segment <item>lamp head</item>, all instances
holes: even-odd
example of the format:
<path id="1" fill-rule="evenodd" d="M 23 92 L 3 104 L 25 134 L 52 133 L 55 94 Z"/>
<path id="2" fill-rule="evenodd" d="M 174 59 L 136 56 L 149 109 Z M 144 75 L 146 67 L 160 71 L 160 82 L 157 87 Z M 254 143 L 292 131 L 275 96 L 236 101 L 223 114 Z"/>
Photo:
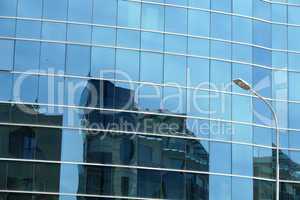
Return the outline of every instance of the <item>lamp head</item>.
<path id="1" fill-rule="evenodd" d="M 236 79 L 232 81 L 241 88 L 248 91 L 249 90 L 251 90 L 251 88 L 250 84 L 249 84 L 245 81 L 239 78 L 240 79 Z"/>

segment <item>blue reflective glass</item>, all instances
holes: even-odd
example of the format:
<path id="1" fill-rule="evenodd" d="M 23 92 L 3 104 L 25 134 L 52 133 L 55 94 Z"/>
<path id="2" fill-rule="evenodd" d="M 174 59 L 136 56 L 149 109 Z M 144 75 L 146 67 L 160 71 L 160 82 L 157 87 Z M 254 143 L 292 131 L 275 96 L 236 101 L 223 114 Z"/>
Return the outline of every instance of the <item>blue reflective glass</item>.
<path id="1" fill-rule="evenodd" d="M 281 52 L 273 51 L 272 54 L 272 67 L 277 68 L 282 68 L 280 69 L 285 68 L 285 70 L 288 66 L 288 56 L 286 52 Z"/>
<path id="2" fill-rule="evenodd" d="M 188 1 L 189 0 L 165 0 L 165 3 L 168 4 L 179 5 L 186 6 Z"/>
<path id="3" fill-rule="evenodd" d="M 270 127 L 272 120 L 272 115 L 270 110 L 266 104 L 262 101 L 256 98 L 253 98 L 253 111 L 254 109 L 253 116 L 253 122 L 258 124 L 265 125 L 269 125 Z"/>
<path id="4" fill-rule="evenodd" d="M 205 59 L 195 58 L 188 58 L 188 62 L 187 81 L 187 86 L 190 86 L 200 88 L 208 88 L 209 86 L 209 60 Z"/>
<path id="5" fill-rule="evenodd" d="M 210 142 L 210 170 L 211 172 L 220 173 L 231 173 L 231 144 L 216 142 Z"/>
<path id="6" fill-rule="evenodd" d="M 300 148 L 300 143 L 299 145 L 300 137 L 300 132 L 296 131 L 290 131 L 288 132 L 289 140 L 289 148 Z"/>
<path id="7" fill-rule="evenodd" d="M 187 33 L 187 9 L 182 8 L 170 7 L 166 7 L 165 10 L 165 30 L 166 32 L 183 33 Z"/>
<path id="8" fill-rule="evenodd" d="M 299 24 L 300 14 L 300 7 L 294 6 L 289 6 L 288 9 L 288 23 L 291 24 Z"/>
<path id="9" fill-rule="evenodd" d="M 239 78 L 241 78 L 246 81 L 250 84 L 252 85 L 252 67 L 248 65 L 239 64 L 235 64 L 235 62 L 232 67 L 232 78 L 233 80 Z M 250 94 L 246 91 L 242 89 L 241 88 L 234 84 L 233 86 L 232 84 L 232 91 L 240 93 Z"/>
<path id="10" fill-rule="evenodd" d="M 64 79 L 63 77 L 45 76 L 40 76 L 39 79 L 38 97 L 38 101 L 39 103 L 52 104 L 63 104 L 63 94 L 62 94 L 64 86 Z"/>
<path id="11" fill-rule="evenodd" d="M 211 61 L 210 68 L 211 68 L 210 73 L 210 85 L 211 89 L 216 89 L 224 91 L 230 91 L 231 89 L 230 84 L 231 86 L 231 64 L 226 62 L 220 61 Z"/>
<path id="12" fill-rule="evenodd" d="M 13 66 L 14 56 L 14 41 L 10 40 L 0 40 L 0 53 L 1 51 L 0 58 L 0 70 L 12 70 Z"/>
<path id="13" fill-rule="evenodd" d="M 12 19 L 0 19 L 0 36 L 9 37 L 13 37 L 15 36 L 15 32 L 16 20 Z"/>
<path id="14" fill-rule="evenodd" d="M 224 93 L 210 92 L 210 117 L 212 118 L 219 119 L 223 119 L 230 120 L 231 118 L 231 104 L 232 106 L 231 99 L 231 95 L 225 94 Z"/>
<path id="15" fill-rule="evenodd" d="M 36 102 L 37 98 L 38 90 L 38 77 L 36 76 L 28 75 L 24 75 L 20 74 L 22 75 L 14 75 L 14 80 L 13 100 L 19 102 L 28 102 L 32 103 Z"/>
<path id="16" fill-rule="evenodd" d="M 231 44 L 226 42 L 219 41 L 215 41 L 211 40 L 211 48 L 210 46 L 211 57 L 225 59 L 230 60 L 231 58 Z"/>
<path id="17" fill-rule="evenodd" d="M 172 52 L 185 54 L 187 51 L 187 37 L 174 35 L 165 34 L 165 51 L 168 52 Z"/>
<path id="18" fill-rule="evenodd" d="M 253 24 L 253 42 L 254 44 L 262 46 L 271 48 L 272 46 L 272 27 L 270 23 L 258 21 L 254 21 Z"/>
<path id="19" fill-rule="evenodd" d="M 160 31 L 164 31 L 164 7 L 159 5 L 143 4 L 142 5 L 142 28 L 145 29 L 156 30 Z"/>
<path id="20" fill-rule="evenodd" d="M 232 59 L 236 61 L 240 61 L 250 63 L 252 63 L 252 47 L 247 45 L 233 44 L 232 47 Z"/>
<path id="21" fill-rule="evenodd" d="M 237 107 L 238 106 L 233 106 L 232 109 L 232 120 L 235 121 L 247 122 L 251 123 L 252 121 L 252 101 L 251 97 L 250 97 L 234 95 L 232 97 L 232 104 L 235 105 L 240 105 Z"/>
<path id="22" fill-rule="evenodd" d="M 300 77 L 300 73 L 290 72 L 289 73 L 289 78 L 288 76 L 289 83 L 288 92 L 289 96 L 289 100 L 292 101 L 300 101 L 300 83 L 299 85 Z"/>
<path id="23" fill-rule="evenodd" d="M 43 1 L 43 18 L 49 19 L 62 20 L 66 20 L 67 18 L 68 0 L 53 0 L 49 1 Z"/>
<path id="24" fill-rule="evenodd" d="M 202 1 L 196 0 L 189 0 L 189 6 L 200 8 L 205 8 L 209 9 L 210 7 L 210 0 L 200 0 Z"/>
<path id="25" fill-rule="evenodd" d="M 92 42 L 91 41 L 91 26 L 81 25 L 73 24 L 69 24 L 67 30 L 68 31 L 67 36 L 67 40 L 71 42 L 88 43 Z"/>
<path id="26" fill-rule="evenodd" d="M 187 115 L 191 116 L 200 117 L 209 117 L 209 92 L 195 89 L 189 89 L 187 92 Z"/>
<path id="27" fill-rule="evenodd" d="M 139 48 L 140 46 L 140 33 L 141 32 L 137 31 L 122 29 L 118 29 L 117 32 L 117 46 L 120 46 L 134 48 Z"/>
<path id="28" fill-rule="evenodd" d="M 127 1 L 121 0 L 122 1 L 118 1 L 118 25 L 120 26 L 134 28 L 140 28 L 141 3 Z"/>
<path id="29" fill-rule="evenodd" d="M 141 48 L 144 49 L 158 51 L 163 51 L 164 47 L 164 35 L 159 33 L 145 32 L 141 32 Z"/>
<path id="30" fill-rule="evenodd" d="M 200 56 L 204 56 L 208 57 L 209 55 L 209 40 L 205 39 L 196 38 L 188 37 L 188 54 L 196 55 Z"/>
<path id="31" fill-rule="evenodd" d="M 16 16 L 17 8 L 17 0 L 3 0 L 1 1 L 0 2 L 0 15 L 5 16 Z"/>
<path id="32" fill-rule="evenodd" d="M 288 55 L 288 69 L 300 71 L 300 54 L 289 52 Z"/>
<path id="33" fill-rule="evenodd" d="M 272 48 L 279 49 L 287 49 L 287 26 L 282 25 L 278 25 L 274 24 L 272 26 Z"/>
<path id="34" fill-rule="evenodd" d="M 42 5 L 43 1 L 37 0 L 19 0 L 18 3 L 18 16 L 22 17 L 26 17 L 41 18 L 42 14 Z"/>
<path id="35" fill-rule="evenodd" d="M 189 10 L 188 13 L 188 34 L 192 35 L 203 36 L 209 36 L 210 24 L 210 14 L 211 13 L 198 10 Z M 202 25 L 199 25 L 200 24 Z"/>
<path id="36" fill-rule="evenodd" d="M 51 40 L 65 41 L 66 39 L 66 24 L 59 23 L 47 22 L 43 22 L 42 29 L 42 39 Z"/>
<path id="37" fill-rule="evenodd" d="M 271 3 L 259 0 L 253 0 L 253 16 L 261 19 L 270 20 L 271 18 Z"/>
<path id="38" fill-rule="evenodd" d="M 1 71 L 0 74 L 0 89 L 1 91 L 0 96 L 0 100 L 4 101 L 8 101 L 11 100 L 12 94 L 12 89 L 13 85 L 12 80 L 12 74 L 8 73 L 10 72 L 5 72 Z"/>
<path id="39" fill-rule="evenodd" d="M 234 41 L 244 42 L 248 43 L 252 43 L 253 30 L 252 27 L 252 20 L 250 19 L 245 18 L 236 16 L 233 16 L 232 26 L 232 37 Z"/>
<path id="40" fill-rule="evenodd" d="M 231 38 L 231 16 L 217 13 L 211 13 L 211 37 L 216 38 L 230 40 Z"/>
<path id="41" fill-rule="evenodd" d="M 141 81 L 158 83 L 162 83 L 163 79 L 163 56 L 162 54 L 154 53 L 148 53 L 144 52 L 146 53 L 141 53 L 141 69 L 140 75 L 141 75 L 140 79 Z"/>
<path id="42" fill-rule="evenodd" d="M 187 71 L 186 62 L 186 58 L 181 56 L 179 56 L 165 55 L 164 64 L 164 83 L 175 83 L 185 87 L 186 83 L 186 77 Z"/>
<path id="43" fill-rule="evenodd" d="M 287 7 L 286 5 L 276 4 L 272 4 L 272 21 L 277 22 L 286 23 L 287 21 Z"/>
<path id="44" fill-rule="evenodd" d="M 117 49 L 116 58 L 116 79 L 121 80 L 130 80 L 134 81 L 139 80 L 139 56 L 140 58 L 139 52 L 134 51 Z"/>
<path id="45" fill-rule="evenodd" d="M 139 108 L 143 109 L 141 110 L 152 111 L 157 111 L 161 109 L 162 95 L 162 90 L 160 87 L 156 86 L 144 85 L 140 85 L 138 92 L 139 92 L 139 101 L 138 99 L 139 104 Z"/>
<path id="46" fill-rule="evenodd" d="M 271 97 L 272 95 L 272 71 L 268 69 L 263 68 L 259 68 L 255 67 L 257 68 L 253 68 L 253 85 L 254 89 L 260 93 L 262 95 L 266 97 Z"/>
<path id="47" fill-rule="evenodd" d="M 254 169 L 254 176 L 261 177 L 270 178 L 274 178 L 275 172 L 275 154 L 275 150 L 269 149 L 271 148 L 254 147 L 253 155 Z M 265 162 L 260 162 L 263 160 Z"/>
<path id="48" fill-rule="evenodd" d="M 22 38 L 29 38 L 38 39 L 40 38 L 41 28 L 41 22 L 37 21 L 25 20 L 17 20 L 17 23 L 16 28 L 17 26 L 16 32 L 16 36 Z"/>
<path id="49" fill-rule="evenodd" d="M 68 20 L 72 21 L 83 22 L 91 22 L 92 14 L 92 7 L 93 1 L 87 0 L 71 0 L 73 1 L 69 1 L 68 8 Z"/>
<path id="50" fill-rule="evenodd" d="M 211 9 L 214 10 L 222 11 L 227 12 L 231 12 L 232 5 L 232 1 L 230 0 L 225 0 L 221 1 L 217 0 L 211 0 Z"/>
<path id="51" fill-rule="evenodd" d="M 164 87 L 163 92 L 163 99 L 162 103 L 163 107 L 163 110 L 168 113 L 174 113 L 184 115 L 186 115 L 186 89 L 173 87 Z"/>
<path id="52" fill-rule="evenodd" d="M 15 60 L 14 65 L 15 63 L 14 69 L 18 71 L 35 70 L 37 70 L 39 67 L 40 48 L 40 44 L 39 42 L 23 41 L 16 41 L 15 52 Z"/>
<path id="53" fill-rule="evenodd" d="M 300 40 L 297 39 L 300 34 L 300 27 L 289 26 L 288 29 L 288 49 L 294 51 L 300 51 Z"/>
<path id="54" fill-rule="evenodd" d="M 232 124 L 232 132 L 233 130 L 232 137 L 232 141 L 237 141 L 242 142 L 251 143 L 253 142 L 252 131 L 253 133 L 252 126 L 246 125 L 236 124 Z"/>
<path id="55" fill-rule="evenodd" d="M 241 0 L 233 0 L 232 5 L 233 3 L 233 12 L 239 14 L 245 15 L 248 16 L 252 16 L 253 4 L 252 0 L 247 1 Z"/>
<path id="56" fill-rule="evenodd" d="M 232 200 L 241 200 L 239 199 L 248 200 L 253 200 L 253 196 L 255 196 L 254 192 L 253 191 L 254 186 L 253 185 L 253 181 L 249 179 L 240 178 L 236 177 L 232 177 L 232 188 L 234 188 L 232 191 Z M 246 194 L 248 195 L 245 195 Z"/>
<path id="57" fill-rule="evenodd" d="M 116 29 L 112 28 L 100 27 L 93 27 L 92 39 L 92 43 L 98 45 L 110 45 L 112 46 L 116 44 Z"/>
<path id="58" fill-rule="evenodd" d="M 93 10 L 93 22 L 99 24 L 112 25 L 116 25 L 117 17 L 117 0 L 112 0 L 108 1 L 104 0 L 96 0 L 98 1 L 94 1 Z"/>
<path id="59" fill-rule="evenodd" d="M 231 177 L 220 176 L 210 175 L 209 180 L 209 200 L 232 200 L 231 195 Z M 225 159 L 223 158 L 217 158 L 220 159 Z"/>
<path id="60" fill-rule="evenodd" d="M 96 77 L 110 78 L 114 78 L 115 62 L 115 49 L 109 48 L 96 47 L 92 47 L 92 51 L 91 70 L 91 76 Z"/>
<path id="61" fill-rule="evenodd" d="M 90 61 L 91 51 L 90 47 L 81 46 L 77 45 L 69 45 L 67 46 L 66 67 L 66 73 L 73 75 L 88 76 L 90 72 Z"/>
<path id="62" fill-rule="evenodd" d="M 44 73 L 48 73 L 46 72 L 53 73 L 64 73 L 65 67 L 65 57 L 66 49 L 65 45 L 61 44 L 49 43 L 42 43 L 41 46 L 40 66 L 40 70 Z"/>
<path id="63" fill-rule="evenodd" d="M 272 59 L 272 55 L 271 51 L 266 49 L 255 47 L 253 47 L 253 63 L 256 64 L 267 66 L 271 66 Z"/>
<path id="64" fill-rule="evenodd" d="M 232 173 L 235 174 L 249 176 L 253 176 L 253 149 L 251 146 L 247 146 L 238 144 L 232 144 Z"/>
<path id="65" fill-rule="evenodd" d="M 278 99 L 287 99 L 288 97 L 288 77 L 287 72 L 283 71 L 273 71 L 272 88 L 272 94 L 273 98 Z"/>

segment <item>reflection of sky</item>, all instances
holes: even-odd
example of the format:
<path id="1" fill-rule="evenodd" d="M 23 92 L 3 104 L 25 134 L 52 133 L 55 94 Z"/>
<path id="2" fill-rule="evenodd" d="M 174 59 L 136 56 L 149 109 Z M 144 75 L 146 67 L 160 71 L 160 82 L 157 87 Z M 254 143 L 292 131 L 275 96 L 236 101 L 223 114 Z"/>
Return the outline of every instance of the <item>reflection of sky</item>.
<path id="1" fill-rule="evenodd" d="M 83 154 L 84 140 L 83 135 L 76 131 L 64 130 L 63 132 L 62 141 L 61 160 L 68 161 L 74 161 L 83 162 Z M 77 165 L 61 165 L 60 178 L 60 192 L 67 193 L 77 193 L 78 189 L 79 181 L 79 175 L 80 173 Z M 76 197 L 60 197 L 60 200 L 76 200 Z"/>

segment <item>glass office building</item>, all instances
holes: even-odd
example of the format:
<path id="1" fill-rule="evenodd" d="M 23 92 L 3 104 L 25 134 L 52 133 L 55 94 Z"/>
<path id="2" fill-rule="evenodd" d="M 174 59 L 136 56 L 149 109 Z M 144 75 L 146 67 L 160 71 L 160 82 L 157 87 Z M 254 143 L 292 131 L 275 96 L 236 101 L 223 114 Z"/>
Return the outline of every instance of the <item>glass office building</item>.
<path id="1" fill-rule="evenodd" d="M 279 147 L 280 171 L 280 200 L 300 200 L 300 0 L 80 0 L 0 0 L 0 200 L 85 200 L 128 199 L 244 200 L 276 200 L 276 154 Z M 277 147 L 275 126 L 271 111 L 260 99 L 232 84 L 232 79 L 243 78 L 273 105 L 279 120 L 280 142 Z"/>

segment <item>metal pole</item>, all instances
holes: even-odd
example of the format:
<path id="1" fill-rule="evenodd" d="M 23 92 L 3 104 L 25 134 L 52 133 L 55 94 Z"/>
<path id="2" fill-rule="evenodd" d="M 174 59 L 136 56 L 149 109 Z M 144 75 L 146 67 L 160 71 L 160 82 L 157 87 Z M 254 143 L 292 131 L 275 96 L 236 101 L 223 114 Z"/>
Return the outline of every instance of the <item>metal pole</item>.
<path id="1" fill-rule="evenodd" d="M 270 103 L 262 96 L 254 90 L 251 88 L 250 87 L 250 91 L 256 96 L 264 102 L 270 109 L 272 113 L 275 125 L 276 131 L 276 200 L 279 200 L 280 186 L 280 169 L 279 150 L 280 134 L 278 124 L 278 119 L 275 111 L 271 103 Z"/>

